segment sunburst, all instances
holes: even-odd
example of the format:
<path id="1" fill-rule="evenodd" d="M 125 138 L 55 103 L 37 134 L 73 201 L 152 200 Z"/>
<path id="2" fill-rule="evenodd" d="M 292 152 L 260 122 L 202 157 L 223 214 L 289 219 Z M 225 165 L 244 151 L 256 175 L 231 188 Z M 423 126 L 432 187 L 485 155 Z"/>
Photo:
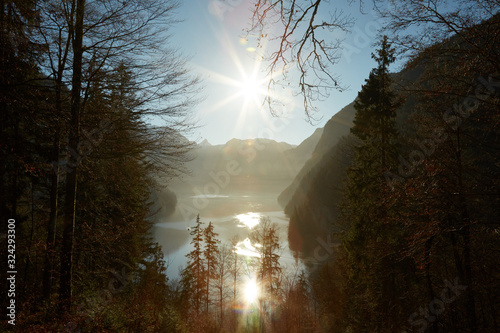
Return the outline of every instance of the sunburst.
<path id="1" fill-rule="evenodd" d="M 226 87 L 220 87 L 227 90 L 226 96 L 203 110 L 209 113 L 220 109 L 227 106 L 228 104 L 237 105 L 238 118 L 234 128 L 235 133 L 240 133 L 244 128 L 247 123 L 248 117 L 258 115 L 261 119 L 263 124 L 267 124 L 270 121 L 271 115 L 264 107 L 266 99 L 270 98 L 276 101 L 281 101 L 283 105 L 290 104 L 290 98 L 289 94 L 279 95 L 268 90 L 269 77 L 264 72 L 262 68 L 263 64 L 263 56 L 265 48 L 265 42 L 261 41 L 262 48 L 257 49 L 246 47 L 246 54 L 239 54 L 236 50 L 234 45 L 231 41 L 230 37 L 223 33 L 219 38 L 222 46 L 231 59 L 231 62 L 225 66 L 234 68 L 231 74 L 225 74 L 206 69 L 200 69 L 207 74 L 209 81 Z M 250 57 L 254 60 L 249 64 L 241 60 L 245 57 Z"/>

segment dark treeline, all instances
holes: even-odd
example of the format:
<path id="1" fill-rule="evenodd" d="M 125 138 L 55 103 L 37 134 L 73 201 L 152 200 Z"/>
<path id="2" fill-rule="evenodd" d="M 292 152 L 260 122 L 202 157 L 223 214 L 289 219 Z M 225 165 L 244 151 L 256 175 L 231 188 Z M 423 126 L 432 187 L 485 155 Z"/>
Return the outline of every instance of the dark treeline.
<path id="1" fill-rule="evenodd" d="M 190 128 L 187 118 L 198 81 L 189 76 L 181 56 L 168 47 L 168 29 L 175 20 L 176 1 L 38 1 L 1 1 L 0 16 L 0 200 L 2 276 L 2 331 L 38 332 L 121 331 L 149 332 L 168 331 L 168 325 L 177 319 L 169 307 L 169 291 L 161 249 L 153 243 L 150 233 L 151 225 L 150 193 L 180 171 L 190 144 L 179 135 Z M 17 271 L 14 284 L 6 284 L 6 271 Z M 13 299 L 15 311 L 7 310 Z M 155 126 L 145 123 L 153 118 Z"/>
<path id="2" fill-rule="evenodd" d="M 350 135 L 339 142 L 324 159 L 308 188 L 307 201 L 296 201 L 291 218 L 290 238 L 298 249 L 304 249 L 310 268 L 309 280 L 318 309 L 318 319 L 322 330 L 332 332 L 499 332 L 500 270 L 499 251 L 500 163 L 499 101 L 500 91 L 499 42 L 500 18 L 497 14 L 477 24 L 470 24 L 478 19 L 476 11 L 462 12 L 440 17 L 433 7 L 411 2 L 408 9 L 402 2 L 398 12 L 392 12 L 389 27 L 394 29 L 390 38 L 382 38 L 372 56 L 377 65 L 371 72 L 354 103 L 355 115 Z M 413 55 L 400 74 L 389 74 L 389 65 L 395 61 L 395 46 L 413 49 Z M 422 21 L 424 13 L 431 27 L 425 36 L 397 35 L 405 28 Z M 325 233 L 330 235 L 331 255 L 325 260 L 322 244 L 327 240 Z M 493 13 L 494 3 L 483 1 L 482 5 Z M 321 210 L 326 208 L 330 217 L 327 224 Z M 424 40 L 436 43 L 429 47 Z"/>

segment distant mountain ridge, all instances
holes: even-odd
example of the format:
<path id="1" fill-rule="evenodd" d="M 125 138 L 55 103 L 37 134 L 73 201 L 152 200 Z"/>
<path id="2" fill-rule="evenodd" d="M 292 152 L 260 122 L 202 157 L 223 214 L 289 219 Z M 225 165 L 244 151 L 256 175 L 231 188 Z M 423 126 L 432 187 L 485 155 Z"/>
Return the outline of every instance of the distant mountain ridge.
<path id="1" fill-rule="evenodd" d="M 206 139 L 195 145 L 190 154 L 191 161 L 187 162 L 185 166 L 190 173 L 182 182 L 174 181 L 171 187 L 176 193 L 185 192 L 185 194 L 192 195 L 196 192 L 203 192 L 206 185 L 212 183 L 220 176 L 231 171 L 230 179 L 221 183 L 218 194 L 249 193 L 278 193 L 290 183 L 304 164 L 312 155 L 314 149 L 321 137 L 323 130 L 318 128 L 313 134 L 298 146 L 263 138 L 251 139 L 232 139 L 222 145 L 211 145 Z"/>

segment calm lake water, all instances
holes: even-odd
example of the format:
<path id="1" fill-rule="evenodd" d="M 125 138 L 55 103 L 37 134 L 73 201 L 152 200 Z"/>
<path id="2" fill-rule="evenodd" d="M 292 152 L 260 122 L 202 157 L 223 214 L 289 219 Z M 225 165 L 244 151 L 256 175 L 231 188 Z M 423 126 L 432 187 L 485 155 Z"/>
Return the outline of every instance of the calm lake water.
<path id="1" fill-rule="evenodd" d="M 281 247 L 281 264 L 284 269 L 291 270 L 296 261 L 289 249 L 287 238 L 289 221 L 276 200 L 278 194 L 246 195 L 194 196 L 179 197 L 178 207 L 199 211 L 201 221 L 206 225 L 211 221 L 222 243 L 230 244 L 231 237 L 237 236 L 243 240 L 248 236 L 252 228 L 256 226 L 262 217 L 267 217 L 279 227 Z M 186 264 L 186 254 L 192 250 L 191 239 L 188 228 L 195 225 L 195 217 L 188 219 L 177 209 L 176 213 L 169 218 L 155 224 L 153 231 L 155 239 L 162 247 L 167 261 L 169 265 L 167 273 L 169 277 L 175 279 L 179 277 L 179 272 Z"/>

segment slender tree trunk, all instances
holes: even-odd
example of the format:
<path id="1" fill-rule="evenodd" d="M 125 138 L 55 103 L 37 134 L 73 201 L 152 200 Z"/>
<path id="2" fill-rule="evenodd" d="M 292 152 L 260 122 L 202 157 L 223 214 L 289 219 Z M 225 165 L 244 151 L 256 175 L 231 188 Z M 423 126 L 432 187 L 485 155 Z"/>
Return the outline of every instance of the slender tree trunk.
<path id="1" fill-rule="evenodd" d="M 59 152 L 60 146 L 59 133 L 59 129 L 56 129 L 51 156 L 51 160 L 55 162 L 53 172 L 51 176 L 50 199 L 50 212 L 47 230 L 46 251 L 43 274 L 43 287 L 42 296 L 44 300 L 49 298 L 52 290 L 53 278 L 53 268 L 56 237 L 56 226 L 58 203 L 59 166 Z"/>
<path id="2" fill-rule="evenodd" d="M 497 318 L 495 306 L 496 306 L 495 301 L 492 300 L 492 297 L 490 293 L 487 293 L 486 298 L 487 296 L 489 308 L 490 309 L 489 314 L 491 315 L 494 331 L 498 332 L 499 331 L 499 327 L 497 322 Z"/>
<path id="3" fill-rule="evenodd" d="M 66 184 L 66 198 L 64 208 L 64 218 L 63 235 L 61 255 L 60 294 L 60 315 L 70 311 L 72 292 L 73 247 L 74 240 L 76 200 L 77 188 L 77 176 L 78 160 L 75 160 L 67 175 Z M 83 42 L 83 28 L 85 0 L 76 0 L 76 4 L 73 47 L 73 70 L 71 100 L 71 115 L 69 147 L 73 152 L 77 152 L 78 148 L 80 124 L 80 101 L 82 74 Z"/>
<path id="4" fill-rule="evenodd" d="M 208 313 L 209 307 L 209 298 L 210 280 L 210 261 L 208 261 L 207 264 L 207 274 L 206 291 L 206 313 Z"/>
<path id="5" fill-rule="evenodd" d="M 0 0 L 0 87 L 5 90 L 6 81 L 5 77 L 6 73 L 6 63 L 7 65 L 6 56 L 6 39 L 3 33 L 6 31 L 5 22 L 5 0 Z M 0 215 L 1 221 L 5 221 L 7 218 L 7 207 L 6 205 L 7 201 L 4 181 L 4 177 L 6 173 L 6 155 L 4 154 L 2 149 L 0 149 Z M 4 134 L 6 129 L 6 116 L 7 108 L 4 102 L 0 100 L 0 147 L 4 147 L 6 139 Z M 0 232 L 5 233 L 7 232 L 7 226 L 5 222 L 3 222 L 0 228 Z"/>
<path id="6" fill-rule="evenodd" d="M 430 272 L 430 253 L 432 245 L 433 240 L 433 236 L 425 242 L 425 273 L 427 285 L 429 296 L 429 302 L 430 302 L 434 301 L 435 297 L 434 289 L 433 289 L 431 277 Z M 431 332 L 436 333 L 438 332 L 438 328 L 437 321 L 434 321 L 432 325 Z"/>
<path id="7" fill-rule="evenodd" d="M 19 176 L 19 166 L 13 170 L 13 172 L 10 187 L 10 197 L 11 207 L 10 214 L 14 219 L 18 219 L 17 212 L 17 202 L 19 195 L 19 188 L 18 184 Z M 18 143 L 20 142 L 19 131 L 19 124 L 20 120 L 16 117 L 14 126 L 13 147 L 14 152 L 19 153 Z M 16 226 L 19 227 L 19 224 Z"/>
<path id="8" fill-rule="evenodd" d="M 453 254 L 455 263 L 455 267 L 457 271 L 459 277 L 462 281 L 465 280 L 463 271 L 463 267 L 460 255 L 456 238 L 454 232 L 451 232 L 449 235 L 451 243 L 452 243 Z"/>
<path id="9" fill-rule="evenodd" d="M 53 281 L 53 266 L 55 253 L 56 231 L 56 226 L 59 195 L 59 175 L 60 171 L 59 160 L 59 156 L 61 141 L 61 134 L 60 123 L 58 120 L 55 125 L 55 130 L 52 151 L 49 158 L 54 164 L 53 174 L 51 176 L 50 199 L 50 214 L 47 228 L 46 253 L 43 277 L 43 299 L 50 297 Z M 71 30 L 67 38 L 64 49 L 62 47 L 62 38 L 61 31 L 59 31 L 59 54 L 58 67 L 55 73 L 55 107 L 57 119 L 61 119 L 63 115 L 62 98 L 62 78 L 68 55 L 69 49 L 73 34 Z"/>
<path id="10" fill-rule="evenodd" d="M 237 255 L 238 254 L 234 253 L 234 264 L 233 289 L 233 305 L 237 304 L 236 303 L 236 295 L 237 277 Z"/>
<path id="11" fill-rule="evenodd" d="M 32 261 L 32 252 L 34 237 L 34 222 L 35 218 L 34 216 L 35 210 L 34 197 L 34 179 L 32 176 L 30 190 L 31 194 L 31 221 L 29 241 L 27 252 L 27 256 L 26 260 L 24 276 L 24 281 L 28 282 L 29 271 L 38 272 L 37 261 L 37 252 L 35 247 L 34 253 L 34 258 Z M 39 293 L 33 293 L 35 301 L 31 304 L 34 312 L 38 304 L 39 298 Z M 32 286 L 37 286 L 37 274 L 33 274 L 30 282 Z M 24 294 L 25 286 L 23 285 L 21 294 Z"/>
<path id="12" fill-rule="evenodd" d="M 220 305 L 220 319 L 221 327 L 223 324 L 223 295 L 224 281 L 225 280 L 221 279 L 221 283 L 219 291 Z"/>

